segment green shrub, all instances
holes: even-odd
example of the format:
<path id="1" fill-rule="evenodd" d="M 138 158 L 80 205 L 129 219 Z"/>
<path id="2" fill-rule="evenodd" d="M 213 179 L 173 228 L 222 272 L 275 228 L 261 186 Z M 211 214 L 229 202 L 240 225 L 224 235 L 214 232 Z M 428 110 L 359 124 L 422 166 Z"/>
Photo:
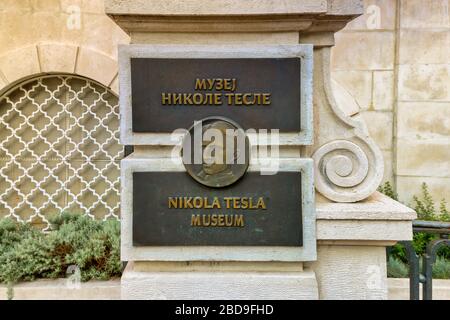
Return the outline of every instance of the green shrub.
<path id="1" fill-rule="evenodd" d="M 378 191 L 395 200 L 398 201 L 398 194 L 395 192 L 393 187 L 389 181 L 388 181 L 383 184 L 384 185 L 379 186 Z"/>
<path id="2" fill-rule="evenodd" d="M 442 199 L 439 205 L 439 210 L 436 210 L 435 203 L 429 191 L 427 184 L 423 183 L 421 187 L 421 195 L 413 197 L 413 203 L 411 206 L 417 213 L 419 220 L 432 221 L 439 221 L 450 222 L 450 216 L 445 199 Z M 450 247 L 444 246 L 438 250 L 436 263 L 432 270 L 435 278 L 449 279 L 448 267 L 450 269 Z M 395 273 L 402 268 L 397 265 L 400 263 L 407 264 L 406 249 L 401 245 L 397 244 L 389 249 L 388 268 L 392 268 L 387 271 Z M 440 238 L 434 234 L 420 232 L 413 235 L 413 246 L 417 254 L 421 256 L 425 254 L 427 246 L 431 241 Z M 384 185 L 380 186 L 378 190 L 388 196 L 398 201 L 398 197 L 390 183 L 386 182 Z"/>
<path id="3" fill-rule="evenodd" d="M 409 268 L 408 264 L 401 260 L 393 256 L 389 256 L 387 263 L 387 274 L 389 278 L 409 278 Z M 450 279 L 450 260 L 446 259 L 443 257 L 438 257 L 433 265 L 433 279 Z M 423 271 L 423 261 L 422 258 L 419 262 L 419 268 Z"/>
<path id="4" fill-rule="evenodd" d="M 435 208 L 434 201 L 432 197 L 429 192 L 427 184 L 423 182 L 422 187 L 422 199 L 416 196 L 413 197 L 414 204 L 413 208 L 416 212 L 419 220 L 431 221 L 435 221 L 439 220 L 435 212 Z"/>
<path id="5" fill-rule="evenodd" d="M 450 260 L 443 257 L 437 257 L 435 264 L 433 266 L 433 279 L 450 279 Z"/>
<path id="6" fill-rule="evenodd" d="M 450 213 L 447 208 L 446 206 L 447 204 L 445 200 L 446 199 L 442 199 L 440 203 L 440 214 L 439 219 L 442 221 L 446 222 L 450 222 Z"/>
<path id="7" fill-rule="evenodd" d="M 6 218 L 0 220 L 0 283 L 12 283 L 40 278 L 50 278 L 65 277 L 68 266 L 75 265 L 80 269 L 82 281 L 87 281 L 92 279 L 105 280 L 121 274 L 120 249 L 120 226 L 117 220 L 97 221 L 85 216 L 77 214 L 64 213 L 51 219 L 52 231 L 48 233 L 44 233 L 34 228 L 28 223 L 22 224 Z"/>
<path id="8" fill-rule="evenodd" d="M 402 261 L 392 256 L 390 256 L 387 262 L 387 274 L 389 278 L 408 278 L 409 274 L 409 270 L 407 264 L 406 264 Z"/>

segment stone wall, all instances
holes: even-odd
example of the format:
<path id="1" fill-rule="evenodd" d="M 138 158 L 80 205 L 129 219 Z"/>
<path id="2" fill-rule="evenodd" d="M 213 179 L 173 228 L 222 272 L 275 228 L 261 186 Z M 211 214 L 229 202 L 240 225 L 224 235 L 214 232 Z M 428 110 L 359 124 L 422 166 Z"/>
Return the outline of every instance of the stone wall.
<path id="1" fill-rule="evenodd" d="M 383 151 L 385 162 L 385 180 L 393 182 L 403 202 L 410 203 L 414 194 L 420 194 L 421 182 L 427 182 L 436 201 L 445 198 L 450 201 L 450 34 L 449 0 L 365 0 L 365 14 L 352 22 L 336 36 L 337 44 L 333 51 L 332 67 L 334 80 L 352 95 L 359 107 L 371 134 Z"/>
<path id="2" fill-rule="evenodd" d="M 394 182 L 403 202 L 409 203 L 413 194 L 418 194 L 421 182 L 427 182 L 436 199 L 446 198 L 450 202 L 450 41 L 449 0 L 365 0 L 366 14 L 349 24 L 346 29 L 336 36 L 337 44 L 333 52 L 333 77 L 356 101 L 372 135 L 383 151 L 385 162 L 385 179 Z M 9 84 L 28 76 L 48 72 L 65 72 L 78 74 L 96 80 L 117 92 L 117 67 L 116 56 L 117 44 L 129 42 L 128 36 L 104 14 L 104 0 L 2 0 L 0 14 L 0 90 Z"/>
<path id="3" fill-rule="evenodd" d="M 2 0 L 0 11 L 0 90 L 9 84 L 25 77 L 46 72 L 60 72 L 75 73 L 96 80 L 117 92 L 117 44 L 122 43 L 127 43 L 130 38 L 110 19 L 104 13 L 104 0 Z"/>

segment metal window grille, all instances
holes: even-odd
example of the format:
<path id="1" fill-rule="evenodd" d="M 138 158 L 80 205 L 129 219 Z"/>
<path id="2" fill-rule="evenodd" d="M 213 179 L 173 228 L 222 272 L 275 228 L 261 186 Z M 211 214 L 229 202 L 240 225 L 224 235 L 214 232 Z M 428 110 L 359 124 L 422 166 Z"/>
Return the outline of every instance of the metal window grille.
<path id="1" fill-rule="evenodd" d="M 94 218 L 106 219 L 111 217 L 118 218 L 119 212 L 119 163 L 123 155 L 123 149 L 119 144 L 119 117 L 118 98 L 105 87 L 91 80 L 71 75 L 48 75 L 27 80 L 11 88 L 0 97 L 0 216 L 12 217 L 19 221 L 26 221 L 40 225 L 46 231 L 49 227 L 48 216 L 64 212 L 79 212 Z"/>

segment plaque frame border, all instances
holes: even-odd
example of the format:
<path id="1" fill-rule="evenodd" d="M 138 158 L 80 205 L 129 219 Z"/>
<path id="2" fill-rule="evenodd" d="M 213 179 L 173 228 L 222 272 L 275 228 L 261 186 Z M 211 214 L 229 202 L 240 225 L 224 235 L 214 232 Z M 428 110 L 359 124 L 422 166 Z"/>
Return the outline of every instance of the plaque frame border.
<path id="1" fill-rule="evenodd" d="M 309 44 L 283 45 L 167 45 L 151 45 L 131 44 L 129 45 L 119 45 L 118 51 L 119 73 L 120 111 L 120 142 L 124 145 L 174 146 L 180 144 L 183 137 L 182 133 L 158 133 L 154 132 L 138 133 L 132 131 L 132 111 L 131 58 L 194 58 L 199 59 L 224 58 L 292 58 L 297 57 L 301 59 L 300 76 L 300 94 L 301 98 L 300 109 L 300 125 L 301 129 L 299 132 L 279 133 L 279 141 L 272 142 L 272 138 L 262 142 L 258 138 L 258 134 L 248 134 L 251 145 L 285 145 L 290 146 L 313 145 L 314 141 L 313 126 L 313 45 Z M 277 128 L 266 128 L 268 130 Z"/>
<path id="2" fill-rule="evenodd" d="M 255 246 L 133 246 L 133 172 L 185 172 L 181 159 L 172 159 L 139 158 L 132 155 L 121 161 L 121 261 L 271 261 L 292 262 L 315 261 L 317 257 L 316 228 L 315 197 L 313 178 L 314 165 L 312 159 L 293 158 L 289 159 L 278 159 L 280 172 L 298 172 L 302 174 L 302 209 L 303 247 Z M 260 166 L 256 160 L 250 164 L 249 171 L 260 171 Z"/>

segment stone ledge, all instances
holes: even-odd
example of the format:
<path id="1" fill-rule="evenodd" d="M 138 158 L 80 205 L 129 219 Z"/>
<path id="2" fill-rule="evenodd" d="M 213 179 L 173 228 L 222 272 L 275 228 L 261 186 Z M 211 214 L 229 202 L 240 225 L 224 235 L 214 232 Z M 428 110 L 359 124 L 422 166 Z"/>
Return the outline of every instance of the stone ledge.
<path id="1" fill-rule="evenodd" d="M 120 299 L 120 279 L 115 279 L 107 281 L 92 281 L 81 283 L 79 288 L 71 288 L 68 284 L 67 279 L 41 279 L 36 281 L 19 283 L 14 286 L 14 300 L 115 300 Z M 7 300 L 7 287 L 4 285 L 0 285 L 0 300 Z"/>
<path id="2" fill-rule="evenodd" d="M 416 219 L 417 216 L 414 210 L 378 192 L 376 192 L 367 199 L 363 201 L 355 203 L 339 203 L 331 202 L 322 197 L 317 196 L 316 211 L 317 220 L 376 220 L 410 221 Z"/>
<path id="3" fill-rule="evenodd" d="M 125 2 L 118 0 L 105 0 L 105 12 L 124 30 L 129 33 L 146 31 L 155 32 L 230 32 L 283 31 L 298 31 L 302 30 L 315 31 L 336 31 L 344 28 L 348 21 L 363 13 L 363 7 L 362 0 L 286 0 L 281 3 L 274 0 L 211 0 L 207 1 L 191 0 L 153 0 L 149 1 L 139 0 Z"/>
<path id="4" fill-rule="evenodd" d="M 35 300 L 39 299 L 46 300 L 94 300 L 115 300 L 120 299 L 120 279 L 105 281 L 91 281 L 86 283 L 82 283 L 80 290 L 66 288 L 66 279 L 58 279 L 54 280 L 39 280 L 32 282 L 22 283 L 15 286 L 15 300 Z M 409 300 L 409 279 L 403 278 L 388 278 L 388 296 L 389 300 Z M 434 300 L 450 300 L 450 280 L 433 280 L 433 294 Z M 0 284 L 0 300 L 6 300 L 6 287 Z"/>
<path id="5" fill-rule="evenodd" d="M 122 299 L 140 299 L 144 300 L 153 299 L 159 300 L 174 299 L 215 300 L 227 300 L 231 299 L 246 300 L 250 299 L 267 300 L 289 299 L 302 300 L 315 300 L 319 298 L 316 278 L 314 271 L 306 270 L 299 272 L 255 272 L 251 271 L 245 272 L 140 272 L 134 270 L 134 263 L 128 263 L 121 280 L 122 289 L 121 294 Z"/>
<path id="6" fill-rule="evenodd" d="M 366 200 L 356 203 L 337 203 L 331 202 L 318 195 L 316 205 L 317 233 L 317 240 L 328 243 L 337 241 L 342 245 L 382 245 L 380 244 L 391 245 L 397 241 L 412 240 L 412 220 L 416 219 L 417 215 L 413 210 L 390 198 L 378 192 L 376 192 Z"/>
<path id="7" fill-rule="evenodd" d="M 206 1 L 190 0 L 138 0 L 132 1 L 110 0 L 105 0 L 105 11 L 109 14 L 134 15 L 166 15 L 170 16 L 183 15 L 192 15 L 196 16 L 205 15 L 246 15 L 269 14 L 325 14 L 328 12 L 335 14 L 350 14 L 361 13 L 362 9 L 360 5 L 361 1 L 349 0 L 285 0 L 281 2 L 276 0 L 210 0 Z"/>
<path id="8" fill-rule="evenodd" d="M 388 300 L 409 300 L 409 279 L 405 278 L 388 278 Z M 450 300 L 450 280 L 433 279 L 433 300 Z M 420 285 L 420 296 L 422 299 L 422 285 Z"/>

